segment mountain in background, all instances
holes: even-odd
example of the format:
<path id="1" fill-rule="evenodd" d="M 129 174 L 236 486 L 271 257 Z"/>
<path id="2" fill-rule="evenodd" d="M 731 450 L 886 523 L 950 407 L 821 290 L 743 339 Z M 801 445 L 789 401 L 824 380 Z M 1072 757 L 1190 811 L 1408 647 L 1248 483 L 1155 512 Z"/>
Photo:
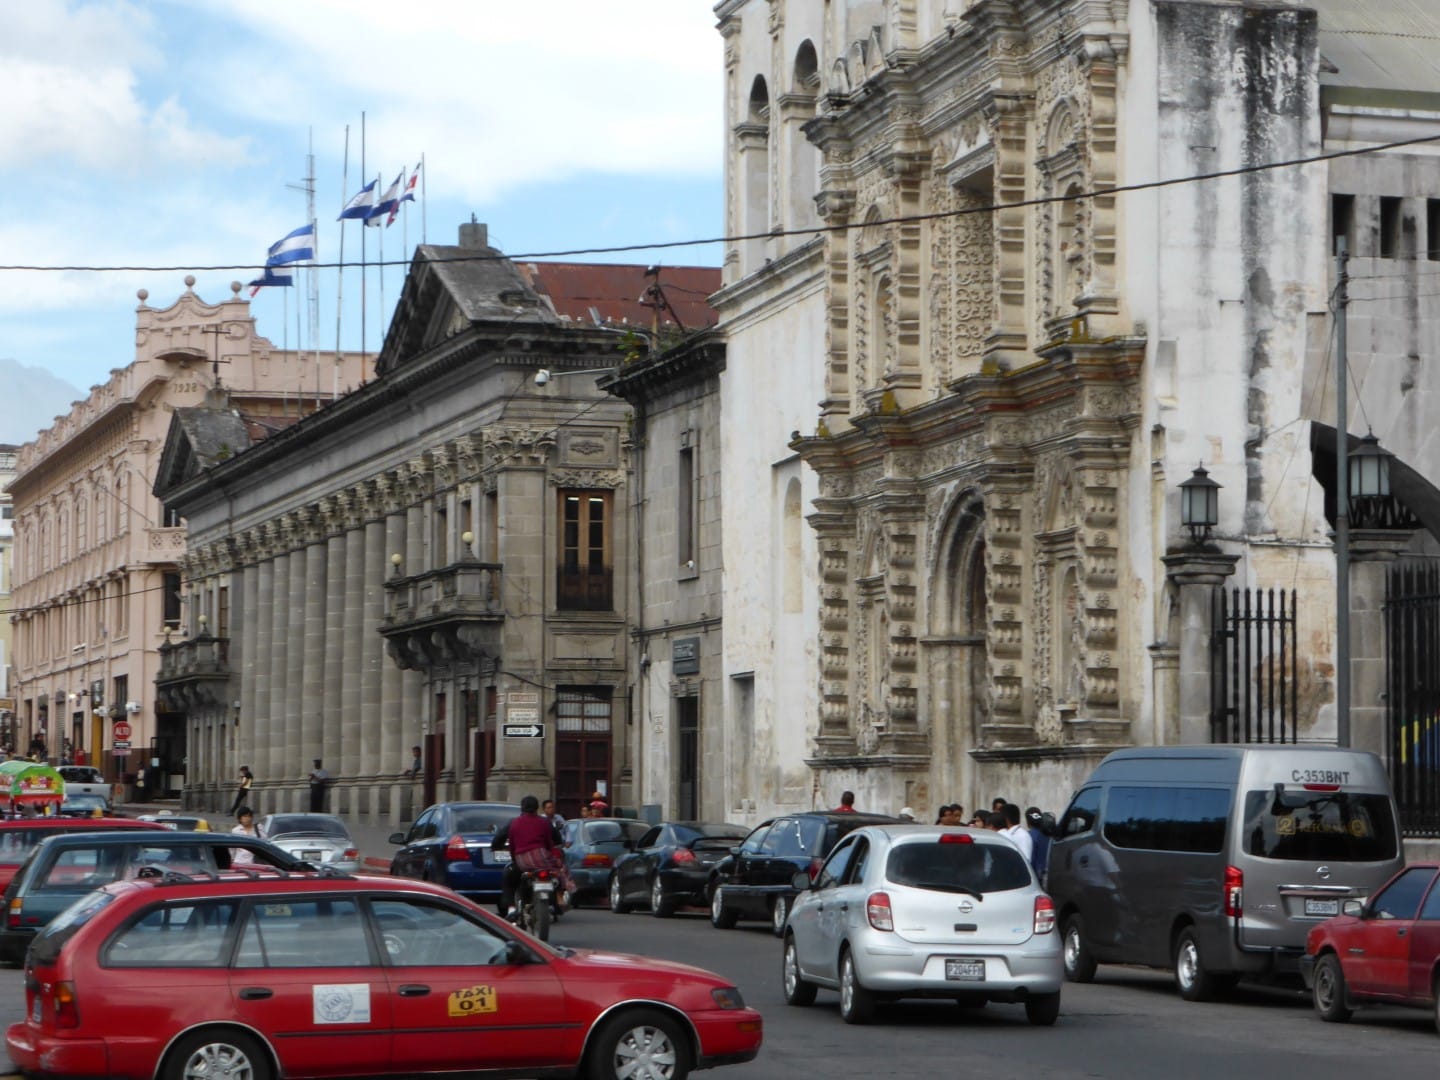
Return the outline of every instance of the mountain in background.
<path id="1" fill-rule="evenodd" d="M 50 426 L 56 416 L 68 413 L 72 403 L 86 396 L 77 388 L 42 368 L 27 366 L 13 359 L 0 358 L 0 443 L 18 445 L 34 440 L 38 432 Z"/>

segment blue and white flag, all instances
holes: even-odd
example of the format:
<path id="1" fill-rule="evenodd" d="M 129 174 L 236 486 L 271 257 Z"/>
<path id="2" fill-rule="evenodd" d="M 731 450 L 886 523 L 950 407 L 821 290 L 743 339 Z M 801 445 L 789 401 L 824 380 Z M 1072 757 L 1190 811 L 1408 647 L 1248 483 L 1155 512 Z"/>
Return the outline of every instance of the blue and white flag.
<path id="1" fill-rule="evenodd" d="M 392 213 L 398 205 L 398 199 L 405 173 L 403 168 L 381 198 L 365 216 L 365 225 L 378 226 L 382 223 L 380 219 Z"/>
<path id="2" fill-rule="evenodd" d="M 352 219 L 365 220 L 369 215 L 374 202 L 375 190 L 378 180 L 373 180 L 351 199 L 342 210 L 337 220 Z"/>
<path id="3" fill-rule="evenodd" d="M 263 286 L 279 286 L 284 287 L 293 286 L 293 275 L 289 273 L 276 273 L 272 267 L 267 265 L 264 270 L 262 277 L 252 280 L 249 284 L 251 298 L 255 297 Z"/>
<path id="4" fill-rule="evenodd" d="M 315 228 L 313 222 L 296 229 L 274 244 L 268 249 L 267 267 L 287 264 L 297 262 L 314 260 L 315 256 L 314 242 Z"/>

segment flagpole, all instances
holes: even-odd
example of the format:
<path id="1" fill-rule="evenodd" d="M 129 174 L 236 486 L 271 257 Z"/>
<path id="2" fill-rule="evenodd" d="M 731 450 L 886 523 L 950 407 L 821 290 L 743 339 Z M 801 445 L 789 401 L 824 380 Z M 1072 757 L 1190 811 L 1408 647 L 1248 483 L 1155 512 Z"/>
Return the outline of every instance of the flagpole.
<path id="1" fill-rule="evenodd" d="M 406 207 L 402 219 L 402 250 L 406 256 L 407 260 L 411 257 L 408 244 L 408 207 Z M 408 193 L 408 180 L 402 184 L 401 196 L 403 201 L 404 195 Z M 402 273 L 402 292 L 404 278 Z"/>
<path id="2" fill-rule="evenodd" d="M 425 164 L 425 155 L 422 151 L 421 160 L 421 196 L 422 218 L 422 244 L 428 244 L 428 239 L 426 225 L 426 187 L 428 176 L 428 170 Z"/>
<path id="3" fill-rule="evenodd" d="M 339 221 L 340 234 L 338 268 L 335 366 L 338 373 L 342 358 L 341 347 L 342 310 L 344 268 L 344 234 L 345 221 L 342 217 Z M 344 166 L 342 174 L 342 197 L 348 197 L 348 168 L 349 124 L 345 128 L 345 137 Z M 317 403 L 320 395 L 318 356 L 317 358 Z"/>
<path id="4" fill-rule="evenodd" d="M 316 174 L 313 147 L 313 126 L 309 130 L 307 161 L 307 206 L 312 232 L 311 237 L 313 256 L 306 268 L 306 293 L 308 342 L 316 368 L 317 382 L 319 375 L 319 273 L 317 264 L 319 260 L 318 223 L 316 208 Z M 297 392 L 301 383 L 297 379 Z"/>
<path id="5" fill-rule="evenodd" d="M 362 216 L 360 220 L 362 243 L 362 301 L 361 322 L 362 368 L 368 360 L 367 341 L 367 284 L 368 270 L 367 259 L 368 239 L 366 233 L 365 220 Z M 362 110 L 361 125 L 361 177 L 367 176 L 366 165 L 366 114 Z"/>
<path id="6" fill-rule="evenodd" d="M 384 283 L 386 267 L 384 257 L 383 239 L 385 227 L 382 221 L 377 227 L 379 252 L 378 256 L 379 276 L 379 313 L 381 325 L 377 351 L 383 350 L 385 307 L 385 290 Z"/>

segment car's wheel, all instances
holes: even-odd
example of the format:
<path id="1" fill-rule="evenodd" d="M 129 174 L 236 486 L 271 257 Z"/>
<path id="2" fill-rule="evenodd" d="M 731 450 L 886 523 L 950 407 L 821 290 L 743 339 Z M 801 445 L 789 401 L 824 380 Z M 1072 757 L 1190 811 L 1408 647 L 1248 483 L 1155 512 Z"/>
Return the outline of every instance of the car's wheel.
<path id="1" fill-rule="evenodd" d="M 241 1031 L 229 1029 L 202 1029 L 185 1036 L 176 1043 L 167 1057 L 160 1073 L 162 1080 L 206 1080 L 222 1076 L 229 1080 L 271 1080 L 273 1072 L 263 1046 L 253 1037 Z"/>
<path id="2" fill-rule="evenodd" d="M 552 917 L 549 899 L 533 894 L 529 904 L 530 910 L 530 930 L 540 941 L 548 941 Z"/>
<path id="3" fill-rule="evenodd" d="M 1073 914 L 1065 920 L 1063 935 L 1063 954 L 1065 975 L 1068 980 L 1077 983 L 1087 983 L 1092 982 L 1096 971 L 1096 962 L 1085 943 L 1083 919 L 1077 914 Z"/>
<path id="4" fill-rule="evenodd" d="M 596 1036 L 585 1075 L 600 1080 L 620 1080 L 627 1077 L 636 1080 L 684 1080 L 690 1070 L 688 1044 L 680 1026 L 668 1016 L 655 1010 L 635 1010 L 619 1014 L 604 1025 Z"/>
<path id="5" fill-rule="evenodd" d="M 873 1019 L 876 1006 L 875 996 L 860 983 L 851 952 L 847 948 L 841 956 L 840 969 L 840 1009 L 841 1017 L 846 1023 L 860 1025 L 869 1023 Z"/>
<path id="6" fill-rule="evenodd" d="M 631 910 L 631 906 L 623 898 L 622 884 L 617 873 L 612 873 L 609 882 L 609 906 L 612 913 L 619 914 L 626 914 Z"/>
<path id="7" fill-rule="evenodd" d="M 1332 953 L 1321 957 L 1314 968 L 1312 996 L 1315 1011 L 1323 1021 L 1335 1023 L 1347 1021 L 1353 1015 L 1353 1009 L 1349 1006 L 1345 980 L 1338 957 Z M 1437 1004 L 1437 1025 L 1440 1025 L 1440 1004 Z"/>
<path id="8" fill-rule="evenodd" d="M 712 926 L 719 929 L 729 929 L 735 927 L 737 920 L 737 914 L 725 905 L 723 897 L 723 887 L 718 885 L 712 890 L 710 906 L 710 915 Z"/>
<path id="9" fill-rule="evenodd" d="M 791 904 L 790 898 L 780 894 L 773 899 L 771 906 L 772 929 L 776 937 L 783 937 L 785 932 L 786 924 Z"/>
<path id="10" fill-rule="evenodd" d="M 809 1006 L 816 1000 L 816 986 L 804 980 L 799 969 L 797 948 L 793 934 L 786 937 L 783 951 L 782 968 L 782 986 L 786 1004 L 793 1006 Z"/>
<path id="11" fill-rule="evenodd" d="M 675 901 L 665 893 L 662 880 L 657 873 L 652 882 L 650 896 L 650 905 L 652 916 L 663 918 L 671 917 L 675 910 Z"/>
<path id="12" fill-rule="evenodd" d="M 1185 928 L 1176 939 L 1175 956 L 1175 982 L 1181 997 L 1188 1001 L 1208 1001 L 1216 994 L 1215 976 L 1205 968 L 1193 928 Z"/>
<path id="13" fill-rule="evenodd" d="M 1031 995 L 1025 999 L 1025 1009 L 1028 1022 L 1035 1026 L 1052 1026 L 1059 1017 L 1061 995 L 1059 991 L 1052 993 Z"/>
<path id="14" fill-rule="evenodd" d="M 1432 996 L 1435 1001 L 1435 1026 L 1438 1034 L 1440 1034 L 1440 974 L 1437 974 L 1434 986 L 1432 988 Z"/>

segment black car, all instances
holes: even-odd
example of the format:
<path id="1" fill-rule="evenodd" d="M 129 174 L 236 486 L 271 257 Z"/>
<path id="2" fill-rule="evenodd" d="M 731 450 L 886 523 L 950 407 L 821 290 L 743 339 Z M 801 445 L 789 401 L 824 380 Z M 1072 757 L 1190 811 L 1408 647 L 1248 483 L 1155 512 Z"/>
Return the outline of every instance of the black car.
<path id="1" fill-rule="evenodd" d="M 813 878 L 827 855 L 839 840 L 857 827 L 878 824 L 902 824 L 902 820 L 891 816 L 837 811 L 816 811 L 777 817 L 758 826 L 716 868 L 717 876 L 710 895 L 711 922 L 716 928 L 731 929 L 739 919 L 769 919 L 776 935 L 781 937 L 796 893 L 792 883 L 796 871 L 807 871 Z"/>
<path id="2" fill-rule="evenodd" d="M 715 868 L 746 835 L 745 827 L 730 824 L 681 821 L 663 823 L 648 830 L 637 842 L 634 850 L 617 860 L 609 878 L 609 903 L 612 912 L 624 914 L 635 904 L 646 904 L 656 917 L 669 917 L 681 904 L 706 904 Z"/>

